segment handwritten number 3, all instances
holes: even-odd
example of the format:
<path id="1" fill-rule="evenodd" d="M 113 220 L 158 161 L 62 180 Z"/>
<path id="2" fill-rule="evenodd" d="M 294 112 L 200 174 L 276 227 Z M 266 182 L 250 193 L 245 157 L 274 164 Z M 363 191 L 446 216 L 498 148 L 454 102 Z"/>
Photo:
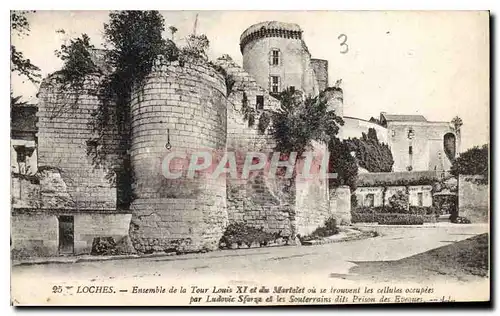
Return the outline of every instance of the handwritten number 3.
<path id="1" fill-rule="evenodd" d="M 347 36 L 344 34 L 342 34 L 338 36 L 338 39 L 342 41 L 340 44 L 341 48 L 341 49 L 340 53 L 344 54 L 348 52 L 349 48 L 348 44 L 346 44 L 347 40 Z"/>

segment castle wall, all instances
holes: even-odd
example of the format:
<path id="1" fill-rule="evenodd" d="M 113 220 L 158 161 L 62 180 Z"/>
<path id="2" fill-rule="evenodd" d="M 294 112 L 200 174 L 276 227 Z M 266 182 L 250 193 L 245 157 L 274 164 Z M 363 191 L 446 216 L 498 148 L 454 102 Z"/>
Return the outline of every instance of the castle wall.
<path id="1" fill-rule="evenodd" d="M 143 85 L 134 91 L 131 104 L 132 133 L 131 159 L 135 177 L 134 192 L 137 198 L 130 207 L 133 213 L 131 236 L 132 241 L 138 251 L 145 252 L 175 249 L 181 252 L 185 252 L 216 249 L 220 238 L 227 223 L 226 196 L 226 182 L 224 174 L 216 179 L 210 179 L 208 174 L 202 173 L 189 180 L 181 164 L 164 165 L 163 161 L 168 152 L 174 152 L 184 155 L 197 151 L 213 153 L 226 151 L 226 88 L 223 77 L 211 67 L 203 64 L 187 63 L 181 67 L 177 61 L 171 63 L 159 63 L 145 80 Z M 165 166 L 173 172 L 184 171 L 180 179 L 168 179 L 163 175 Z M 165 148 L 170 137 L 171 150 Z"/>
<path id="2" fill-rule="evenodd" d="M 458 188 L 458 198 L 459 216 L 463 216 L 466 217 L 474 223 L 485 223 L 489 221 L 489 188 L 488 184 L 482 184 L 477 181 L 481 180 L 481 176 L 477 176 L 459 175 Z"/>
<path id="3" fill-rule="evenodd" d="M 318 227 L 323 225 L 325 221 L 332 213 L 328 202 L 329 198 L 328 181 L 326 178 L 321 177 L 318 173 L 320 166 L 319 164 L 313 163 L 311 174 L 313 174 L 311 179 L 298 178 L 295 180 L 296 194 L 295 209 L 296 217 L 297 233 L 303 236 L 310 234 Z M 315 154 L 323 156 L 327 149 L 326 145 L 315 142 L 314 141 L 311 149 Z M 298 173 L 303 171 L 299 168 Z"/>
<path id="4" fill-rule="evenodd" d="M 39 93 L 38 125 L 38 168 L 52 167 L 61 170 L 61 174 L 65 181 L 72 201 L 74 209 L 114 209 L 116 205 L 116 188 L 106 179 L 107 171 L 101 168 L 95 168 L 92 162 L 92 158 L 87 155 L 88 146 L 87 141 L 91 139 L 93 135 L 89 124 L 93 118 L 92 115 L 99 105 L 99 98 L 91 93 L 98 83 L 99 78 L 95 76 L 89 76 L 86 81 L 84 89 L 76 93 L 61 87 L 55 80 L 56 76 L 50 76 L 42 82 Z"/>

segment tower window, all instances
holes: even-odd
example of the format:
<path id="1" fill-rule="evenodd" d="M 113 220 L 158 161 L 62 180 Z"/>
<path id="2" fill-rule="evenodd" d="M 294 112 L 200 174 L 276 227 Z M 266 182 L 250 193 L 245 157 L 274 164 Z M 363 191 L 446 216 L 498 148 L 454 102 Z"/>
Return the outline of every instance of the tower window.
<path id="1" fill-rule="evenodd" d="M 264 108 L 264 97 L 261 95 L 257 95 L 256 98 L 256 109 L 259 110 L 263 110 Z"/>
<path id="2" fill-rule="evenodd" d="M 275 93 L 279 93 L 280 87 L 280 77 L 278 76 L 271 76 L 270 85 L 271 83 L 271 92 Z"/>
<path id="3" fill-rule="evenodd" d="M 273 65 L 275 66 L 280 64 L 280 51 L 277 49 L 273 49 L 271 52 L 271 65 Z"/>
<path id="4" fill-rule="evenodd" d="M 413 147 L 411 146 L 409 146 L 409 154 L 412 155 L 413 153 Z"/>

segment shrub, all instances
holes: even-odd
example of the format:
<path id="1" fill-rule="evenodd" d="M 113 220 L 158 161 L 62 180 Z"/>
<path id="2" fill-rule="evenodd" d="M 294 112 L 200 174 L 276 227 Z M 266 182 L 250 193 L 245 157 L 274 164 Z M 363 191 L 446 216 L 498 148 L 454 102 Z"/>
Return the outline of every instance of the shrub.
<path id="1" fill-rule="evenodd" d="M 407 193 L 403 191 L 398 191 L 398 192 L 390 197 L 388 201 L 389 205 L 388 206 L 396 213 L 407 213 L 409 204 L 409 197 Z"/>
<path id="2" fill-rule="evenodd" d="M 351 222 L 356 223 L 365 223 L 376 222 L 374 213 L 352 211 L 351 214 Z"/>
<path id="3" fill-rule="evenodd" d="M 378 218 L 378 224 L 383 225 L 422 225 L 424 222 L 424 217 L 420 215 L 406 214 L 385 214 L 379 217 Z"/>
<path id="4" fill-rule="evenodd" d="M 428 207 L 424 206 L 410 206 L 409 208 L 409 212 L 410 214 L 421 215 L 435 215 L 437 214 L 437 210 L 436 208 L 432 206 Z"/>
<path id="5" fill-rule="evenodd" d="M 113 238 L 111 237 L 97 237 L 93 239 L 93 240 L 91 252 L 92 255 L 112 255 L 117 254 L 116 244 Z"/>
<path id="6" fill-rule="evenodd" d="M 454 223 L 461 224 L 470 224 L 471 222 L 468 218 L 459 216 L 455 217 L 457 218 L 452 219 L 453 224 Z"/>
<path id="7" fill-rule="evenodd" d="M 387 213 L 368 213 L 351 212 L 351 221 L 354 223 L 375 223 L 389 225 L 391 224 L 396 225 L 420 225 L 426 222 L 431 222 L 435 221 L 435 218 L 431 216 L 429 217 L 421 215 L 409 214 Z"/>
<path id="8" fill-rule="evenodd" d="M 220 240 L 220 248 L 227 248 L 236 243 L 238 246 L 245 245 L 249 247 L 254 243 L 258 243 L 262 246 L 264 246 L 280 237 L 280 233 L 274 234 L 266 232 L 261 228 L 257 228 L 247 225 L 243 223 L 233 223 L 229 224 Z"/>
<path id="9" fill-rule="evenodd" d="M 305 241 L 324 237 L 328 237 L 339 233 L 339 229 L 337 226 L 336 218 L 330 217 L 329 218 L 325 220 L 324 225 L 317 228 L 309 235 L 302 238 L 301 237 L 301 241 Z"/>

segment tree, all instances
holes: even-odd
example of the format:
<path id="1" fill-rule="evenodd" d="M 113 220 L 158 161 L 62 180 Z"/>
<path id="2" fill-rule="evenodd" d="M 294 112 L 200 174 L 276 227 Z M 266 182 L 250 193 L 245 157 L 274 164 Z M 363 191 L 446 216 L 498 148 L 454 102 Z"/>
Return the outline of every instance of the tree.
<path id="1" fill-rule="evenodd" d="M 367 134 L 363 133 L 361 138 L 356 138 L 348 139 L 347 141 L 350 151 L 355 151 L 360 167 L 367 169 L 370 172 L 390 172 L 394 163 L 393 157 L 390 149 L 387 144 L 379 142 L 375 128 L 370 128 Z"/>
<path id="2" fill-rule="evenodd" d="M 453 161 L 450 171 L 451 174 L 457 177 L 461 174 L 464 175 L 479 175 L 484 178 L 478 182 L 486 184 L 488 183 L 489 171 L 489 148 L 488 143 L 480 147 L 476 146 L 468 150 L 463 153 Z"/>
<path id="3" fill-rule="evenodd" d="M 327 143 L 333 137 L 338 134 L 339 129 L 339 125 L 343 125 L 343 120 L 332 111 L 328 111 L 327 100 L 321 95 L 313 98 L 308 96 L 305 99 L 301 91 L 290 89 L 286 89 L 279 95 L 280 101 L 280 108 L 272 114 L 272 127 L 270 133 L 275 139 L 277 144 L 276 148 L 279 152 L 288 154 L 292 152 L 297 152 L 297 157 L 301 157 L 308 147 L 315 141 Z"/>
<path id="4" fill-rule="evenodd" d="M 351 154 L 347 141 L 340 141 L 337 137 L 333 137 L 329 143 L 328 149 L 329 147 L 330 156 L 329 167 L 330 173 L 336 173 L 337 177 L 334 179 L 330 179 L 330 188 L 334 188 L 343 185 L 348 185 L 350 188 L 353 194 L 357 187 L 358 168 L 356 160 Z"/>
<path id="5" fill-rule="evenodd" d="M 457 116 L 456 116 L 451 120 L 453 121 L 451 121 L 454 126 L 455 130 L 455 131 L 459 132 L 461 127 L 463 124 L 463 122 L 461 118 Z"/>
<path id="6" fill-rule="evenodd" d="M 171 33 L 171 40 L 174 41 L 174 37 L 175 33 L 179 30 L 174 26 L 169 26 L 169 29 Z"/>
<path id="7" fill-rule="evenodd" d="M 29 58 L 26 58 L 22 52 L 18 50 L 12 43 L 10 48 L 11 54 L 10 60 L 11 66 L 11 73 L 17 73 L 20 75 L 25 77 L 34 84 L 38 83 L 41 76 L 40 73 L 40 68 L 34 65 Z M 10 15 L 11 23 L 11 35 L 20 37 L 25 36 L 29 36 L 30 29 L 28 20 L 26 16 L 27 11 L 11 11 Z M 11 92 L 11 107 L 19 104 L 21 97 L 13 96 Z"/>

